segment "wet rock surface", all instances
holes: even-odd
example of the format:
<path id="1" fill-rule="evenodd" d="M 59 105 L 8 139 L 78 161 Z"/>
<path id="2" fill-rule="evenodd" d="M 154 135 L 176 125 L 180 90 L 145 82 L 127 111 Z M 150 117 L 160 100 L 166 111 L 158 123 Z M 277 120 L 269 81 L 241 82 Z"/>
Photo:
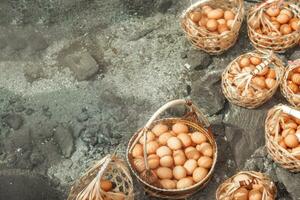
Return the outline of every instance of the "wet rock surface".
<path id="1" fill-rule="evenodd" d="M 226 66 L 236 57 L 253 49 L 247 36 L 246 26 L 243 25 L 237 44 L 225 53 L 218 56 L 213 56 L 193 48 L 187 41 L 182 31 L 178 20 L 182 11 L 191 1 L 155 0 L 122 1 L 118 0 L 104 1 L 43 1 L 38 8 L 29 0 L 24 1 L 0 2 L 0 11 L 14 8 L 12 13 L 0 19 L 0 168 L 2 172 L 9 169 L 23 169 L 42 174 L 55 182 L 51 186 L 63 191 L 66 196 L 71 185 L 94 161 L 109 153 L 125 154 L 126 145 L 132 134 L 142 127 L 156 110 L 167 101 L 179 98 L 191 98 L 209 118 L 218 144 L 219 156 L 216 168 L 212 179 L 204 190 L 194 195 L 189 199 L 214 199 L 217 186 L 238 171 L 244 169 L 265 172 L 273 179 L 278 189 L 278 200 L 295 200 L 300 197 L 299 190 L 299 176 L 282 169 L 269 157 L 264 146 L 264 122 L 268 109 L 279 103 L 287 103 L 279 92 L 264 105 L 256 109 L 250 110 L 234 106 L 227 101 L 221 91 L 221 75 Z M 285 61 L 299 57 L 299 46 L 279 56 Z M 166 112 L 161 116 L 181 116 L 186 109 L 179 107 Z M 139 184 L 135 184 L 136 199 L 157 199 L 146 196 Z M 44 191 L 53 191 L 35 178 L 29 180 L 40 184 Z M 35 14 L 29 11 L 36 9 Z M 0 200 L 3 194 L 0 190 Z"/>

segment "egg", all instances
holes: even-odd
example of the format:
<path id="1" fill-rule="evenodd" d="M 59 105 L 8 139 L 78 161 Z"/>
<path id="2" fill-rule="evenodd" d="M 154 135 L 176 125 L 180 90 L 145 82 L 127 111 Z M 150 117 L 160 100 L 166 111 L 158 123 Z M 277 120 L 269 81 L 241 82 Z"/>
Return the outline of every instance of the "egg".
<path id="1" fill-rule="evenodd" d="M 162 167 L 172 167 L 174 163 L 173 157 L 169 155 L 163 157 L 161 157 L 159 162 Z"/>
<path id="2" fill-rule="evenodd" d="M 169 147 L 165 146 L 163 146 L 159 147 L 156 151 L 156 153 L 159 157 L 163 157 L 168 155 L 172 155 L 172 151 Z"/>
<path id="3" fill-rule="evenodd" d="M 172 179 L 173 177 L 173 172 L 170 168 L 164 167 L 160 167 L 156 170 L 157 176 L 161 179 Z"/>
<path id="4" fill-rule="evenodd" d="M 229 31 L 229 29 L 226 24 L 219 24 L 217 28 L 219 33 L 221 34 L 225 32 Z"/>
<path id="5" fill-rule="evenodd" d="M 262 60 L 260 57 L 255 56 L 251 56 L 250 58 L 250 62 L 254 65 L 258 65 L 261 64 Z"/>
<path id="6" fill-rule="evenodd" d="M 249 22 L 250 27 L 253 27 L 251 28 L 256 29 L 255 31 L 259 33 L 261 33 L 261 30 L 259 29 L 260 27 L 260 21 L 257 19 L 255 18 L 250 21 Z"/>
<path id="7" fill-rule="evenodd" d="M 291 79 L 295 84 L 300 85 L 300 74 L 298 73 L 294 73 L 291 78 Z"/>
<path id="8" fill-rule="evenodd" d="M 299 144 L 299 143 L 298 139 L 296 135 L 291 134 L 287 136 L 284 138 L 284 141 L 287 146 L 287 147 L 292 148 L 294 148 L 298 146 Z"/>
<path id="9" fill-rule="evenodd" d="M 197 161 L 193 159 L 190 159 L 186 161 L 183 166 L 186 170 L 188 175 L 192 175 L 193 172 L 197 166 Z"/>
<path id="10" fill-rule="evenodd" d="M 192 141 L 196 144 L 200 144 L 205 142 L 207 141 L 207 137 L 205 136 L 206 135 L 200 132 L 195 132 L 193 133 L 192 133 L 191 137 Z"/>
<path id="11" fill-rule="evenodd" d="M 168 131 L 168 126 L 163 124 L 158 124 L 154 126 L 151 131 L 158 137 L 162 134 Z"/>
<path id="12" fill-rule="evenodd" d="M 267 14 L 271 17 L 277 17 L 280 13 L 280 9 L 278 7 L 272 6 L 273 7 L 269 7 L 266 11 Z"/>
<path id="13" fill-rule="evenodd" d="M 287 22 L 291 19 L 290 18 L 288 15 L 284 14 L 281 14 L 276 17 L 278 18 L 276 18 L 279 23 L 284 24 L 289 23 Z"/>
<path id="14" fill-rule="evenodd" d="M 290 10 L 284 9 L 282 9 L 280 12 L 280 14 L 285 14 L 290 18 L 294 17 L 293 16 L 293 14 Z"/>
<path id="15" fill-rule="evenodd" d="M 218 22 L 214 19 L 208 19 L 206 26 L 206 28 L 210 31 L 216 31 L 218 27 Z"/>
<path id="16" fill-rule="evenodd" d="M 188 134 L 182 133 L 177 136 L 179 138 L 185 148 L 186 147 L 191 146 L 192 142 L 191 138 Z"/>
<path id="17" fill-rule="evenodd" d="M 224 19 L 227 20 L 234 20 L 235 16 L 235 15 L 232 11 L 228 10 L 227 9 L 224 13 Z"/>
<path id="18" fill-rule="evenodd" d="M 187 188 L 193 185 L 194 183 L 192 179 L 187 177 L 185 178 L 180 179 L 177 183 L 177 189 L 182 189 Z"/>
<path id="19" fill-rule="evenodd" d="M 201 155 L 199 151 L 194 147 L 187 147 L 184 151 L 187 158 L 190 159 L 198 160 L 199 159 Z"/>
<path id="20" fill-rule="evenodd" d="M 259 76 L 264 76 L 268 73 L 269 69 L 269 67 L 264 67 L 261 71 L 256 74 Z"/>
<path id="21" fill-rule="evenodd" d="M 160 180 L 160 185 L 165 189 L 176 189 L 176 182 L 173 180 L 167 179 L 164 179 Z"/>
<path id="22" fill-rule="evenodd" d="M 232 29 L 234 24 L 234 20 L 227 20 L 227 27 L 230 29 Z"/>
<path id="23" fill-rule="evenodd" d="M 200 167 L 196 168 L 193 172 L 193 176 L 192 174 L 193 179 L 195 182 L 199 182 L 203 180 L 207 175 L 208 174 L 208 170 L 207 169 L 202 167 Z"/>
<path id="24" fill-rule="evenodd" d="M 211 10 L 211 11 L 207 13 L 207 17 L 210 19 L 219 19 L 223 18 L 224 14 L 224 11 L 222 9 L 218 8 L 218 9 Z"/>
<path id="25" fill-rule="evenodd" d="M 182 148 L 182 144 L 180 140 L 176 137 L 170 137 L 167 142 L 168 147 L 173 150 L 177 150 L 181 148 Z"/>
<path id="26" fill-rule="evenodd" d="M 278 30 L 280 29 L 281 25 L 278 21 L 273 21 L 271 22 L 275 29 Z M 271 32 L 269 33 L 273 33 L 275 32 Z M 277 33 L 274 34 L 277 35 Z"/>
<path id="27" fill-rule="evenodd" d="M 282 26 L 281 24 L 280 31 L 283 35 L 285 35 L 289 34 L 293 31 L 291 26 L 288 24 L 283 24 Z"/>
<path id="28" fill-rule="evenodd" d="M 174 135 L 170 133 L 172 132 L 165 132 L 167 133 L 163 133 L 163 134 L 159 136 L 158 141 L 160 145 L 166 145 L 169 138 L 173 137 Z"/>
<path id="29" fill-rule="evenodd" d="M 291 128 L 286 128 L 288 129 L 284 129 L 281 133 L 282 136 L 285 137 L 290 134 L 295 134 L 296 130 L 295 132 L 295 129 Z"/>
<path id="30" fill-rule="evenodd" d="M 290 90 L 294 93 L 295 93 L 295 94 L 299 92 L 299 88 L 298 85 L 291 81 L 289 81 L 287 85 Z"/>
<path id="31" fill-rule="evenodd" d="M 147 142 L 153 141 L 155 138 L 155 137 L 154 133 L 150 132 L 147 132 Z M 144 144 L 144 134 L 139 140 L 140 143 L 143 144 Z"/>
<path id="32" fill-rule="evenodd" d="M 150 169 L 156 169 L 158 166 L 159 168 L 160 160 L 159 156 L 155 155 L 157 154 L 152 154 L 150 155 L 149 155 L 147 159 L 148 159 L 148 165 Z"/>
<path id="33" fill-rule="evenodd" d="M 276 74 L 275 70 L 270 68 L 266 76 L 268 78 L 275 79 L 276 78 Z"/>
<path id="34" fill-rule="evenodd" d="M 143 146 L 140 144 L 136 144 L 132 150 L 132 156 L 134 157 L 138 157 L 143 156 Z"/>
<path id="35" fill-rule="evenodd" d="M 295 18 L 292 18 L 289 23 L 293 30 L 296 31 L 299 29 L 299 19 Z"/>
<path id="36" fill-rule="evenodd" d="M 198 160 L 197 162 L 199 167 L 203 167 L 204 168 L 209 169 L 211 168 L 213 163 L 213 159 L 207 156 L 201 156 Z"/>
<path id="37" fill-rule="evenodd" d="M 226 20 L 224 19 L 218 19 L 217 21 L 219 25 L 226 25 Z"/>
<path id="38" fill-rule="evenodd" d="M 134 168 L 140 173 L 144 171 L 145 171 L 146 167 L 145 166 L 144 158 L 142 157 L 137 157 L 139 158 L 135 158 L 133 161 Z"/>
<path id="39" fill-rule="evenodd" d="M 213 149 L 211 145 L 212 144 L 210 144 L 206 142 L 204 143 L 203 143 L 199 145 L 196 146 L 196 149 L 201 152 L 204 156 L 207 156 L 212 157 L 213 155 Z"/>
<path id="40" fill-rule="evenodd" d="M 266 78 L 265 80 L 267 88 L 269 89 L 273 88 L 276 84 L 276 80 L 270 78 Z"/>
<path id="41" fill-rule="evenodd" d="M 292 71 L 291 70 L 288 74 L 288 80 L 291 80 L 292 75 L 293 77 L 294 72 Z"/>
<path id="42" fill-rule="evenodd" d="M 248 195 L 249 195 L 249 200 L 262 200 L 262 195 L 260 191 L 256 190 L 251 190 Z"/>
<path id="43" fill-rule="evenodd" d="M 296 153 L 297 151 L 298 155 L 295 156 L 296 158 L 300 160 L 300 146 L 297 147 L 292 149 L 292 153 Z"/>
<path id="44" fill-rule="evenodd" d="M 186 158 L 184 152 L 181 150 L 177 150 L 173 152 L 174 165 L 175 163 L 176 167 L 178 165 L 182 165 L 186 162 Z"/>
<path id="45" fill-rule="evenodd" d="M 179 180 L 186 177 L 187 176 L 187 172 L 185 168 L 182 166 L 175 166 L 173 169 L 173 175 L 175 179 Z"/>
<path id="46" fill-rule="evenodd" d="M 175 123 L 172 127 L 172 131 L 176 133 L 177 134 L 184 133 L 188 133 L 189 131 L 188 126 L 182 123 Z"/>
<path id="47" fill-rule="evenodd" d="M 241 68 L 246 67 L 250 65 L 250 59 L 248 57 L 244 57 L 240 59 L 239 64 L 239 65 Z"/>
<path id="48" fill-rule="evenodd" d="M 206 5 L 202 7 L 202 9 L 206 15 L 211 11 L 213 10 L 212 7 L 211 7 L 207 5 Z"/>
<path id="49" fill-rule="evenodd" d="M 242 187 L 238 189 L 234 192 L 233 199 L 234 200 L 248 200 L 248 193 L 249 193 L 247 189 Z"/>
<path id="50" fill-rule="evenodd" d="M 266 87 L 265 78 L 263 77 L 254 77 L 253 76 L 252 81 L 253 84 L 261 89 L 265 89 Z"/>
<path id="51" fill-rule="evenodd" d="M 249 180 L 250 178 L 248 175 L 244 174 L 240 174 L 236 175 L 233 179 L 233 182 L 238 183 L 240 183 L 242 181 Z"/>
<path id="52" fill-rule="evenodd" d="M 110 191 L 112 189 L 113 185 L 111 181 L 102 179 L 100 182 L 100 188 L 106 192 Z"/>
<path id="53" fill-rule="evenodd" d="M 147 150 L 147 154 L 152 154 L 156 153 L 156 151 L 159 147 L 159 145 L 157 141 L 151 141 L 146 144 Z"/>
<path id="54" fill-rule="evenodd" d="M 190 18 L 193 22 L 198 23 L 200 20 L 202 15 L 201 12 L 200 12 L 194 11 L 196 12 L 191 12 L 190 14 Z"/>
<path id="55" fill-rule="evenodd" d="M 260 184 L 253 184 L 252 187 L 253 190 L 257 190 L 261 192 L 263 192 L 264 188 L 264 186 Z"/>

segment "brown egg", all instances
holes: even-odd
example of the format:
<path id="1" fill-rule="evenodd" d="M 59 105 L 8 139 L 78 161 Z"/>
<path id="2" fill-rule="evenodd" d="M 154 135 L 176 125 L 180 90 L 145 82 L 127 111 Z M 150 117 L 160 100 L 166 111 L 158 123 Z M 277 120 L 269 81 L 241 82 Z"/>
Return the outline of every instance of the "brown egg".
<path id="1" fill-rule="evenodd" d="M 176 133 L 177 134 L 184 133 L 188 133 L 189 131 L 188 126 L 182 123 L 177 123 L 172 126 L 172 131 Z"/>
<path id="2" fill-rule="evenodd" d="M 172 180 L 168 179 L 164 179 L 160 180 L 160 182 L 161 186 L 165 189 L 176 189 L 176 182 Z"/>
<path id="3" fill-rule="evenodd" d="M 173 175 L 175 179 L 179 180 L 186 177 L 187 176 L 187 172 L 185 168 L 182 166 L 175 166 L 173 169 Z"/>
<path id="4" fill-rule="evenodd" d="M 285 35 L 289 34 L 293 31 L 291 26 L 288 24 L 283 24 L 282 26 L 281 24 L 280 31 L 283 35 Z"/>
<path id="5" fill-rule="evenodd" d="M 299 88 L 298 85 L 291 81 L 288 81 L 288 87 L 292 92 L 296 94 L 297 93 L 299 92 Z"/>
<path id="6" fill-rule="evenodd" d="M 156 170 L 157 176 L 161 179 L 172 179 L 173 177 L 173 173 L 171 169 L 166 167 L 160 167 Z"/>
<path id="7" fill-rule="evenodd" d="M 196 146 L 196 149 L 201 152 L 204 156 L 207 156 L 212 157 L 213 155 L 213 149 L 211 145 L 212 144 L 210 144 L 206 142 L 204 143 L 203 143 L 199 145 Z"/>
<path id="8" fill-rule="evenodd" d="M 223 18 L 224 14 L 224 13 L 223 9 L 218 8 L 218 9 L 211 10 L 211 11 L 207 13 L 208 18 L 211 19 L 217 19 L 215 20 Z"/>
<path id="9" fill-rule="evenodd" d="M 190 18 L 193 22 L 198 23 L 200 21 L 202 14 L 199 12 L 195 11 L 190 13 Z"/>
<path id="10" fill-rule="evenodd" d="M 219 25 L 223 25 L 222 24 L 226 25 L 226 20 L 224 19 L 218 19 L 217 21 Z"/>
<path id="11" fill-rule="evenodd" d="M 159 147 L 156 151 L 156 153 L 159 157 L 163 157 L 168 155 L 172 155 L 172 151 L 169 147 L 165 146 L 163 146 Z"/>
<path id="12" fill-rule="evenodd" d="M 210 6 L 206 5 L 202 7 L 202 9 L 206 15 L 211 11 L 213 10 Z"/>
<path id="13" fill-rule="evenodd" d="M 201 26 L 206 27 L 206 26 L 208 19 L 207 17 L 203 16 L 200 20 L 198 24 Z"/>
<path id="14" fill-rule="evenodd" d="M 188 159 L 192 159 L 197 160 L 199 159 L 201 155 L 199 151 L 194 147 L 187 147 L 185 150 L 185 154 Z"/>
<path id="15" fill-rule="evenodd" d="M 239 64 L 239 65 L 241 68 L 246 67 L 250 65 L 250 59 L 248 57 L 244 57 L 240 59 Z"/>
<path id="16" fill-rule="evenodd" d="M 186 162 L 186 158 L 184 152 L 181 150 L 177 150 L 173 152 L 173 157 L 175 166 L 176 165 L 182 165 Z"/>
<path id="17" fill-rule="evenodd" d="M 256 190 L 251 190 L 248 195 L 249 195 L 249 200 L 262 200 L 262 195 L 260 191 Z"/>
<path id="18" fill-rule="evenodd" d="M 256 74 L 259 76 L 264 76 L 268 73 L 269 69 L 269 67 L 265 67 L 262 69 L 263 70 Z"/>
<path id="19" fill-rule="evenodd" d="M 214 19 L 210 19 L 207 21 L 206 28 L 210 31 L 216 31 L 218 27 L 218 22 Z"/>
<path id="20" fill-rule="evenodd" d="M 154 126 L 151 131 L 158 137 L 162 134 L 168 131 L 168 126 L 163 124 L 158 124 Z"/>
<path id="21" fill-rule="evenodd" d="M 300 160 L 300 146 L 297 147 L 292 149 L 292 153 L 297 153 L 295 152 L 299 153 L 299 154 L 295 156 L 298 160 L 299 158 Z"/>
<path id="22" fill-rule="evenodd" d="M 162 167 L 172 167 L 174 163 L 173 157 L 168 155 L 163 157 L 161 157 L 159 162 Z"/>
<path id="23" fill-rule="evenodd" d="M 232 11 L 228 10 L 224 12 L 224 19 L 227 20 L 234 20 L 235 16 L 235 15 Z"/>
<path id="24" fill-rule="evenodd" d="M 156 153 L 156 151 L 159 147 L 159 145 L 157 141 L 151 141 L 147 143 L 147 154 L 152 154 Z"/>
<path id="25" fill-rule="evenodd" d="M 248 193 L 249 193 L 247 189 L 242 187 L 242 188 L 237 189 L 234 193 L 233 198 L 233 200 L 248 200 Z"/>
<path id="26" fill-rule="evenodd" d="M 270 68 L 266 76 L 268 77 L 266 78 L 270 78 L 275 79 L 276 78 L 276 74 L 275 70 Z"/>
<path id="27" fill-rule="evenodd" d="M 288 129 L 284 129 L 281 133 L 282 136 L 285 137 L 290 134 L 295 134 L 296 130 L 295 132 L 295 129 L 291 128 L 286 128 Z"/>
<path id="28" fill-rule="evenodd" d="M 290 10 L 284 9 L 282 9 L 280 12 L 280 14 L 285 14 L 290 18 L 294 17 L 293 16 L 293 14 Z"/>
<path id="29" fill-rule="evenodd" d="M 291 78 L 291 79 L 295 84 L 300 85 L 300 74 L 298 73 L 294 73 Z"/>
<path id="30" fill-rule="evenodd" d="M 253 77 L 252 79 L 252 83 L 256 86 L 262 89 L 265 89 L 266 87 L 265 78 L 263 77 Z"/>
<path id="31" fill-rule="evenodd" d="M 288 74 L 288 80 L 291 80 L 292 75 L 293 77 L 294 72 L 292 71 L 291 70 Z"/>
<path id="32" fill-rule="evenodd" d="M 182 133 L 177 136 L 179 138 L 185 148 L 186 147 L 191 146 L 192 142 L 191 138 L 188 134 Z"/>
<path id="33" fill-rule="evenodd" d="M 284 138 L 284 141 L 287 146 L 287 147 L 292 148 L 294 148 L 298 146 L 299 144 L 299 143 L 298 139 L 296 135 L 291 134 L 287 136 Z"/>
<path id="34" fill-rule="evenodd" d="M 267 14 L 271 17 L 277 17 L 280 13 L 280 9 L 278 7 L 272 6 L 273 7 L 269 7 L 266 11 Z"/>
<path id="35" fill-rule="evenodd" d="M 270 23 L 272 23 L 274 27 L 278 30 L 280 29 L 281 25 L 278 21 L 273 21 Z M 270 32 L 273 33 L 275 32 Z M 277 34 L 276 32 L 275 34 Z"/>
<path id="36" fill-rule="evenodd" d="M 113 185 L 111 181 L 102 179 L 100 182 L 100 185 L 101 189 L 105 191 L 106 192 L 110 191 L 112 189 Z"/>
<path id="37" fill-rule="evenodd" d="M 138 157 L 143 156 L 143 146 L 140 144 L 136 144 L 133 149 L 132 152 L 132 156 L 134 157 Z"/>
<path id="38" fill-rule="evenodd" d="M 185 162 L 183 167 L 186 169 L 188 175 L 192 175 L 193 172 L 197 166 L 197 161 L 193 159 L 190 159 Z"/>
<path id="39" fill-rule="evenodd" d="M 233 29 L 232 28 L 234 24 L 234 20 L 227 20 L 227 26 L 229 29 Z"/>
<path id="40" fill-rule="evenodd" d="M 173 150 L 177 150 L 181 148 L 182 148 L 182 144 L 180 140 L 176 137 L 172 137 L 168 139 L 167 144 L 169 148 Z"/>
<path id="41" fill-rule="evenodd" d="M 205 168 L 201 167 L 197 167 L 193 172 L 193 176 L 192 174 L 193 179 L 195 182 L 199 182 L 203 180 L 207 175 L 208 174 L 208 170 Z"/>
<path id="42" fill-rule="evenodd" d="M 252 187 L 253 190 L 257 190 L 261 192 L 263 192 L 264 188 L 264 186 L 260 184 L 253 184 Z"/>
<path id="43" fill-rule="evenodd" d="M 134 168 L 139 172 L 141 173 L 141 172 L 145 171 L 146 167 L 145 169 L 145 165 L 144 158 L 142 157 L 137 157 L 139 158 L 135 158 L 133 161 Z"/>
<path id="44" fill-rule="evenodd" d="M 207 140 L 207 138 L 203 133 L 199 132 L 195 132 L 193 133 L 192 133 L 191 137 L 192 141 L 196 144 L 200 144 L 206 142 Z"/>
<path id="45" fill-rule="evenodd" d="M 285 149 L 287 149 L 287 147 L 283 139 L 279 141 L 279 145 Z"/>
<path id="46" fill-rule="evenodd" d="M 187 177 L 185 178 L 180 179 L 177 183 L 177 189 L 180 189 L 187 188 L 193 185 L 194 183 L 192 179 Z"/>
<path id="47" fill-rule="evenodd" d="M 218 32 L 221 34 L 225 32 L 229 31 L 229 29 L 226 24 L 219 24 L 218 27 Z"/>
<path id="48" fill-rule="evenodd" d="M 276 80 L 270 78 L 266 78 L 265 80 L 267 88 L 269 89 L 273 88 L 276 84 Z"/>
<path id="49" fill-rule="evenodd" d="M 277 21 L 282 24 L 284 24 L 288 23 L 288 22 L 290 19 L 291 18 L 287 15 L 285 14 L 281 14 L 277 16 Z"/>
<path id="50" fill-rule="evenodd" d="M 296 31 L 299 29 L 299 19 L 295 18 L 292 18 L 289 23 L 293 30 Z"/>
<path id="51" fill-rule="evenodd" d="M 197 161 L 199 167 L 203 167 L 204 168 L 209 169 L 211 168 L 213 163 L 213 159 L 207 156 L 202 156 L 198 159 L 198 163 Z"/>
<path id="52" fill-rule="evenodd" d="M 164 134 L 160 135 L 158 141 L 160 145 L 166 145 L 169 138 L 173 137 L 175 135 L 173 135 L 169 132 L 165 132 L 167 133 L 162 133 Z"/>
<path id="53" fill-rule="evenodd" d="M 153 141 L 155 138 L 155 137 L 154 133 L 150 132 L 147 132 L 147 142 Z M 140 143 L 143 144 L 144 144 L 144 134 L 139 140 Z"/>
<path id="54" fill-rule="evenodd" d="M 250 61 L 254 66 L 255 64 L 255 66 L 260 64 L 262 61 L 263 60 L 259 57 L 254 56 L 250 57 Z"/>
<path id="55" fill-rule="evenodd" d="M 148 156 L 148 164 L 150 169 L 157 169 L 155 168 L 159 167 L 160 161 L 159 155 L 158 157 L 156 154 L 152 154 Z"/>
<path id="56" fill-rule="evenodd" d="M 253 20 L 249 21 L 250 28 L 251 27 L 257 31 L 255 32 L 261 33 L 261 30 L 259 29 L 260 27 L 260 21 L 259 20 L 255 18 L 256 19 L 251 19 Z"/>

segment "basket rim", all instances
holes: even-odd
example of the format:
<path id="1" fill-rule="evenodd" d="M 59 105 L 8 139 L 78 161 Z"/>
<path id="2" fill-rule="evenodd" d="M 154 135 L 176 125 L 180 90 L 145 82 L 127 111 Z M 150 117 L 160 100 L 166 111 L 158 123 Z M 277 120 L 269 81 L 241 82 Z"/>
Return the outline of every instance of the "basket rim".
<path id="1" fill-rule="evenodd" d="M 213 144 L 212 144 L 215 148 L 215 150 L 213 156 L 213 163 L 208 173 L 202 181 L 195 184 L 189 187 L 181 189 L 166 189 L 157 187 L 150 184 L 145 181 L 137 174 L 132 165 L 130 161 L 129 154 L 129 148 L 132 146 L 130 145 L 132 142 L 142 129 L 140 129 L 132 135 L 128 143 L 126 151 L 126 157 L 127 165 L 128 163 L 130 169 L 137 179 L 143 184 L 150 188 L 160 192 L 183 192 L 188 190 L 197 188 L 210 179 L 213 174 L 217 162 L 218 154 L 218 150 L 216 141 L 212 134 L 211 133 Z M 208 133 L 208 132 L 205 128 L 198 124 L 194 122 L 189 121 L 189 120 L 178 117 L 179 118 L 175 117 L 171 118 L 164 118 L 156 120 L 152 123 L 152 126 L 160 122 L 166 121 L 177 120 L 181 122 L 187 122 L 194 125 L 196 127 Z"/>

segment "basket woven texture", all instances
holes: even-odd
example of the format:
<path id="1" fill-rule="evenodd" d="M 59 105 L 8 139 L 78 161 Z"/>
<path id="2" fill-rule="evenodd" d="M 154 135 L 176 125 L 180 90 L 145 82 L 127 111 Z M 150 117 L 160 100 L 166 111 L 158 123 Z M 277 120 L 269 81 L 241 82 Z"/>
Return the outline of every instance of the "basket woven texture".
<path id="1" fill-rule="evenodd" d="M 218 0 L 201 0 L 191 5 L 188 9 L 184 11 L 181 17 L 181 25 L 188 39 L 192 44 L 195 47 L 212 54 L 218 54 L 222 53 L 234 45 L 236 42 L 239 32 L 244 16 L 244 7 L 243 0 L 234 0 L 230 1 Z M 216 5 L 220 8 L 228 10 L 232 10 L 236 14 L 231 30 L 222 34 L 213 34 L 209 32 L 205 29 L 198 26 L 189 18 L 189 15 L 192 11 L 199 10 L 202 5 L 210 5 L 213 9 Z"/>
<path id="2" fill-rule="evenodd" d="M 75 182 L 71 189 L 68 200 L 134 200 L 133 187 L 133 183 L 128 169 L 125 162 L 115 156 L 108 155 L 97 163 L 82 176 L 79 180 Z M 112 191 L 106 192 L 100 188 L 100 183 L 101 179 L 110 180 L 115 185 Z"/>
<path id="3" fill-rule="evenodd" d="M 272 157 L 274 161 L 281 165 L 284 168 L 289 170 L 293 172 L 300 172 L 300 160 L 295 157 L 300 155 L 300 152 L 297 152 L 291 153 L 279 145 L 280 136 L 279 133 L 279 124 L 280 122 L 284 123 L 283 119 L 282 118 L 282 114 L 288 114 L 299 119 L 300 119 L 300 111 L 293 108 L 285 105 L 279 104 L 271 109 L 268 113 L 265 124 L 265 136 L 267 149 L 269 153 Z"/>

